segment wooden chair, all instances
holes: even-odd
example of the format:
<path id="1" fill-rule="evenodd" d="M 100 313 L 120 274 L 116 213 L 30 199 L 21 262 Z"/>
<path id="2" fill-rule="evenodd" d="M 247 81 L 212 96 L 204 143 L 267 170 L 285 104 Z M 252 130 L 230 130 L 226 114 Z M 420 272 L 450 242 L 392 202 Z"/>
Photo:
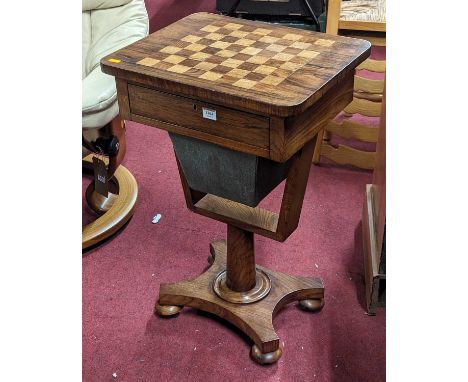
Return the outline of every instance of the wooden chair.
<path id="1" fill-rule="evenodd" d="M 318 141 L 322 144 L 317 144 L 314 152 L 313 163 L 318 164 L 322 155 L 338 164 L 347 164 L 366 169 L 374 169 L 375 152 L 362 150 L 343 144 L 333 145 L 329 143 L 332 134 L 348 140 L 354 140 L 373 143 L 377 141 L 379 124 L 365 124 L 357 121 L 351 117 L 358 114 L 367 117 L 380 117 L 384 80 L 370 79 L 360 76 L 359 71 L 355 77 L 354 90 L 354 99 L 343 111 L 343 116 L 332 121 L 318 134 Z M 386 28 L 385 15 L 385 0 L 354 0 L 342 2 L 341 0 L 328 0 L 326 33 L 344 35 L 368 40 L 375 46 L 385 46 L 385 32 Z M 385 61 L 368 59 L 359 66 L 356 70 L 366 70 L 372 72 L 385 73 Z"/>

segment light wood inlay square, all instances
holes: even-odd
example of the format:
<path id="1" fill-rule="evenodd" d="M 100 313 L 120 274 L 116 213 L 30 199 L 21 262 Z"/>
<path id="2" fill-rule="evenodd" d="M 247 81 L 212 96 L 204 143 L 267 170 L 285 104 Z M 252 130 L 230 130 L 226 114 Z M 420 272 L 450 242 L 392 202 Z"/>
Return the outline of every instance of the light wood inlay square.
<path id="1" fill-rule="evenodd" d="M 224 28 L 233 30 L 237 30 L 241 28 L 242 28 L 242 24 L 233 23 L 229 23 L 225 25 Z"/>
<path id="2" fill-rule="evenodd" d="M 222 50 L 218 52 L 215 55 L 226 58 L 232 57 L 236 55 L 238 53 L 230 50 Z"/>
<path id="3" fill-rule="evenodd" d="M 257 67 L 253 72 L 263 74 L 268 75 L 272 73 L 276 70 L 276 68 L 271 66 L 265 65 L 261 65 Z"/>
<path id="4" fill-rule="evenodd" d="M 231 43 L 219 41 L 216 41 L 209 46 L 212 47 L 219 49 L 225 49 L 231 45 Z"/>
<path id="5" fill-rule="evenodd" d="M 304 42 L 296 41 L 289 47 L 300 49 L 308 49 L 312 44 Z"/>
<path id="6" fill-rule="evenodd" d="M 257 54 L 262 50 L 257 48 L 252 47 L 248 47 L 239 52 L 241 53 L 248 54 L 248 55 L 252 55 L 252 56 Z"/>
<path id="7" fill-rule="evenodd" d="M 298 69 L 303 66 L 303 64 L 291 62 L 285 62 L 279 67 L 282 69 L 284 69 L 290 71 L 294 71 Z"/>
<path id="8" fill-rule="evenodd" d="M 281 83 L 284 79 L 284 78 L 279 77 L 271 75 L 267 76 L 259 82 L 266 84 L 275 86 Z"/>
<path id="9" fill-rule="evenodd" d="M 242 38 L 249 34 L 250 33 L 246 32 L 236 30 L 232 32 L 228 35 L 231 36 L 239 38 Z"/>
<path id="10" fill-rule="evenodd" d="M 334 44 L 335 41 L 331 40 L 323 39 L 319 39 L 315 41 L 316 46 L 317 45 L 319 45 L 323 46 L 328 47 Z"/>
<path id="11" fill-rule="evenodd" d="M 229 58 L 228 59 L 222 62 L 221 65 L 233 68 L 236 68 L 243 63 L 243 61 L 235 59 Z"/>
<path id="12" fill-rule="evenodd" d="M 195 70 L 196 69 L 202 70 L 209 71 L 213 68 L 217 66 L 218 65 L 213 63 L 207 62 L 201 62 L 194 66 Z"/>
<path id="13" fill-rule="evenodd" d="M 190 56 L 191 59 L 198 60 L 204 60 L 210 57 L 212 55 L 202 52 L 197 52 Z"/>
<path id="14" fill-rule="evenodd" d="M 171 67 L 166 70 L 177 73 L 184 73 L 190 69 L 192 68 L 182 65 L 175 65 Z"/>
<path id="15" fill-rule="evenodd" d="M 298 56 L 306 58 L 313 58 L 319 55 L 320 53 L 315 51 L 305 50 L 299 53 L 298 52 Z"/>
<path id="16" fill-rule="evenodd" d="M 265 43 L 273 44 L 271 43 L 274 43 L 280 39 L 278 38 L 269 36 L 265 36 L 261 38 L 258 40 Z"/>
<path id="17" fill-rule="evenodd" d="M 256 29 L 251 33 L 262 35 L 267 35 L 271 33 L 273 31 L 271 30 L 262 28 L 258 28 Z"/>
<path id="18" fill-rule="evenodd" d="M 272 58 L 274 59 L 282 61 L 290 61 L 293 57 L 294 59 L 294 55 L 289 54 L 285 53 L 278 53 Z"/>
<path id="19" fill-rule="evenodd" d="M 200 29 L 203 31 L 208 32 L 214 32 L 220 29 L 221 28 L 216 26 L 210 25 L 208 25 Z"/>
<path id="20" fill-rule="evenodd" d="M 250 73 L 251 72 L 241 69 L 235 68 L 227 73 L 227 75 L 238 78 L 242 78 L 246 76 L 246 75 Z"/>
<path id="21" fill-rule="evenodd" d="M 223 76 L 222 74 L 209 71 L 199 76 L 198 78 L 207 79 L 205 80 L 215 81 L 219 79 Z"/>
<path id="22" fill-rule="evenodd" d="M 302 36 L 301 35 L 289 33 L 285 35 L 281 38 L 289 40 L 296 41 L 302 38 Z"/>
<path id="23" fill-rule="evenodd" d="M 191 44 L 185 48 L 185 49 L 193 51 L 200 51 L 204 49 L 205 47 L 205 46 L 200 44 L 194 43 Z"/>
<path id="24" fill-rule="evenodd" d="M 163 61 L 168 63 L 177 64 L 185 60 L 185 58 L 181 56 L 176 55 L 172 55 L 167 57 L 163 60 Z"/>
<path id="25" fill-rule="evenodd" d="M 287 48 L 286 46 L 282 45 L 274 44 L 269 45 L 266 49 L 271 51 L 280 52 Z"/>
<path id="26" fill-rule="evenodd" d="M 267 57 L 256 55 L 248 59 L 246 62 L 250 63 L 259 64 L 263 64 L 270 59 Z"/>
<path id="27" fill-rule="evenodd" d="M 246 79 L 241 79 L 232 84 L 235 86 L 247 89 L 253 88 L 252 87 L 257 84 L 257 82 L 255 81 L 250 80 Z"/>
<path id="28" fill-rule="evenodd" d="M 182 48 L 171 46 L 167 46 L 161 49 L 160 48 L 160 52 L 168 54 L 173 54 L 179 52 Z"/>
<path id="29" fill-rule="evenodd" d="M 242 38 L 235 42 L 235 44 L 236 44 L 244 46 L 249 46 L 255 43 L 255 41 L 250 39 L 246 39 Z"/>
<path id="30" fill-rule="evenodd" d="M 211 40 L 221 40 L 224 36 L 224 35 L 217 33 L 211 33 L 207 35 L 204 37 Z"/>
<path id="31" fill-rule="evenodd" d="M 160 60 L 151 58 L 149 57 L 147 57 L 137 62 L 137 64 L 138 64 L 151 67 L 152 66 L 159 62 L 160 62 Z"/>
<path id="32" fill-rule="evenodd" d="M 197 42 L 197 41 L 201 40 L 201 37 L 196 36 L 192 35 L 189 35 L 182 38 L 182 41 L 193 43 Z"/>

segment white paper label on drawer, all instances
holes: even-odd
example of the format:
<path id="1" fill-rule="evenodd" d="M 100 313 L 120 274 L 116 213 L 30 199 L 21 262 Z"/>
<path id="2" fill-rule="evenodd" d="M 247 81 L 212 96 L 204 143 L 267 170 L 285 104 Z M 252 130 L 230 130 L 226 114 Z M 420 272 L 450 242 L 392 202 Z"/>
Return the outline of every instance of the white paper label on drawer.
<path id="1" fill-rule="evenodd" d="M 203 119 L 204 118 L 217 121 L 216 110 L 209 109 L 205 108 L 202 108 Z"/>

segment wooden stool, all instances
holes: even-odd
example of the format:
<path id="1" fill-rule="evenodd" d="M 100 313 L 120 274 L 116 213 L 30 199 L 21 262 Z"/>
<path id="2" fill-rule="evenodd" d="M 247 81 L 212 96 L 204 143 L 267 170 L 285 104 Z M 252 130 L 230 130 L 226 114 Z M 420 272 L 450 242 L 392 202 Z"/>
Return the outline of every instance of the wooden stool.
<path id="1" fill-rule="evenodd" d="M 192 211 L 227 224 L 227 241 L 216 241 L 210 244 L 209 270 L 193 280 L 162 285 L 155 312 L 162 317 L 176 316 L 185 305 L 210 312 L 229 321 L 249 336 L 254 342 L 251 353 L 253 359 L 262 364 L 275 363 L 282 354 L 282 348 L 272 323 L 273 316 L 285 304 L 298 300 L 303 310 L 319 311 L 324 303 L 324 288 L 320 278 L 292 276 L 272 271 L 255 264 L 254 233 L 282 242 L 297 228 L 308 178 L 317 132 L 353 99 L 354 69 L 371 53 L 368 42 L 205 13 L 191 15 L 103 59 L 101 63 L 103 72 L 116 76 L 120 111 L 124 118 L 167 130 L 171 132 L 187 207 Z M 286 184 L 279 214 L 256 207 L 259 201 L 285 178 Z M 241 171 L 252 168 L 253 176 Z"/>

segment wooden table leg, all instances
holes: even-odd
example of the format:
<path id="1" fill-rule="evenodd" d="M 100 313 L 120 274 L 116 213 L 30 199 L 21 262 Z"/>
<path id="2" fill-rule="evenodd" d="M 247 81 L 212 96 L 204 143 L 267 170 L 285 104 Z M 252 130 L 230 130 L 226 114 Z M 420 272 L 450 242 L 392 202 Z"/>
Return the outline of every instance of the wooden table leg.
<path id="1" fill-rule="evenodd" d="M 270 364 L 275 362 L 281 357 L 282 347 L 273 326 L 272 320 L 277 311 L 284 305 L 294 301 L 300 301 L 301 307 L 311 311 L 318 311 L 323 307 L 324 288 L 320 278 L 293 276 L 277 272 L 255 265 L 254 256 L 253 233 L 228 225 L 228 241 L 214 241 L 210 247 L 212 265 L 206 272 L 192 280 L 175 283 L 161 284 L 159 299 L 155 307 L 155 313 L 163 317 L 176 316 L 184 305 L 212 313 L 235 325 L 253 340 L 254 344 L 251 351 L 251 357 L 260 364 Z"/>

